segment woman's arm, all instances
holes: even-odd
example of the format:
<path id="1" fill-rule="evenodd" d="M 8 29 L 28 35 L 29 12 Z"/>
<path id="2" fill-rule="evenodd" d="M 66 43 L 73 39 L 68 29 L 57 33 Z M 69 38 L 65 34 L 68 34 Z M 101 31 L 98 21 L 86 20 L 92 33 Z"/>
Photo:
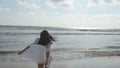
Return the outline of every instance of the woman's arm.
<path id="1" fill-rule="evenodd" d="M 29 48 L 31 46 L 27 46 L 27 47 L 18 53 L 19 54 L 21 54 Z M 32 45 L 37 44 L 39 40 L 39 38 L 38 38 L 32 43 L 30 44 Z"/>
<path id="2" fill-rule="evenodd" d="M 17 54 L 21 55 L 19 54 L 21 54 L 29 48 L 31 47 L 29 46 L 28 46 Z"/>

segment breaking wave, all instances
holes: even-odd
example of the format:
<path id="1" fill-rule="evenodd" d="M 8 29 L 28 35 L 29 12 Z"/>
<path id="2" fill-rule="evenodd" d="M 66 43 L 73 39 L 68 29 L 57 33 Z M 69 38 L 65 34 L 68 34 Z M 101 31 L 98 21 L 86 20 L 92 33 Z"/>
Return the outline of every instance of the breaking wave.
<path id="1" fill-rule="evenodd" d="M 88 49 L 78 48 L 60 48 L 52 49 L 51 54 L 51 55 L 53 58 L 53 60 L 69 60 L 80 59 L 86 58 L 90 57 L 88 58 L 93 57 L 102 57 L 109 56 L 107 57 L 116 56 L 120 56 L 120 46 L 115 46 L 117 47 L 113 46 L 107 46 L 109 47 L 99 48 L 92 48 Z M 21 60 L 20 57 L 20 55 L 16 54 L 20 51 L 0 51 L 0 55 L 4 56 L 1 58 L 0 56 L 0 60 L 10 60 L 8 61 L 12 60 L 17 61 Z"/>

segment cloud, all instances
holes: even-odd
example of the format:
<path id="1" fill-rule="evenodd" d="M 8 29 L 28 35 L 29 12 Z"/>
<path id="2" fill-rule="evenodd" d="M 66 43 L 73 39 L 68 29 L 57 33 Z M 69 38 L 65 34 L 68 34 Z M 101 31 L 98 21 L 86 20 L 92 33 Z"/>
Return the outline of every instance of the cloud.
<path id="1" fill-rule="evenodd" d="M 17 15 L 22 16 L 30 16 L 31 17 L 42 16 L 46 15 L 46 12 L 42 10 L 37 10 L 39 11 L 35 11 L 23 12 L 18 12 Z"/>
<path id="2" fill-rule="evenodd" d="M 88 18 L 120 18 L 120 14 L 68 14 L 68 16 L 73 17 Z"/>
<path id="3" fill-rule="evenodd" d="M 91 15 L 91 17 L 98 18 L 120 18 L 120 14 L 98 14 L 94 15 Z"/>
<path id="4" fill-rule="evenodd" d="M 120 5 L 120 0 L 89 0 L 87 6 L 88 7 L 101 6 L 106 6 L 104 5 L 108 6 L 106 5 L 110 6 L 113 6 Z"/>
<path id="5" fill-rule="evenodd" d="M 61 8 L 69 9 L 73 9 L 73 0 L 47 0 L 46 5 L 51 7 L 54 8 L 60 7 Z"/>
<path id="6" fill-rule="evenodd" d="M 120 5 L 120 0 L 114 0 L 114 5 Z"/>
<path id="7" fill-rule="evenodd" d="M 3 0 L 3 2 L 7 2 L 7 0 Z"/>
<path id="8" fill-rule="evenodd" d="M 49 0 L 46 2 L 47 7 L 48 6 L 49 7 L 56 8 L 56 6 Z"/>
<path id="9" fill-rule="evenodd" d="M 101 0 L 89 0 L 88 3 L 89 4 L 86 6 L 91 7 L 102 5 L 103 5 L 103 1 Z"/>
<path id="10" fill-rule="evenodd" d="M 10 11 L 11 9 L 10 8 L 6 8 L 0 7 L 0 13 Z"/>
<path id="11" fill-rule="evenodd" d="M 34 0 L 34 2 L 30 2 L 25 0 L 26 1 L 16 0 L 18 4 L 20 4 L 22 6 L 32 9 L 40 9 L 40 6 L 35 2 L 40 2 L 38 0 Z"/>
<path id="12" fill-rule="evenodd" d="M 7 12 L 11 10 L 12 9 L 8 7 L 4 4 L 0 4 L 0 13 L 5 12 Z"/>

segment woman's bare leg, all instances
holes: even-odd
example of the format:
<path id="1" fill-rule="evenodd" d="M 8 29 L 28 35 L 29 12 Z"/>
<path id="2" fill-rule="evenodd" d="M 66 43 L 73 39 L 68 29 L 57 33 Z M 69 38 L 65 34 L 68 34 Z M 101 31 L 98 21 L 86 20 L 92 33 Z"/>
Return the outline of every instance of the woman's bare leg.
<path id="1" fill-rule="evenodd" d="M 38 68 L 44 68 L 44 64 L 38 64 Z"/>

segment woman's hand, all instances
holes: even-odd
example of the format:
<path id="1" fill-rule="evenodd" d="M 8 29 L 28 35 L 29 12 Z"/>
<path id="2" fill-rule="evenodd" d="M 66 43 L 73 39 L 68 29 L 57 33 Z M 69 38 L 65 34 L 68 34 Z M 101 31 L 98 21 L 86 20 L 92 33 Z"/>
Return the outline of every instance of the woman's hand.
<path id="1" fill-rule="evenodd" d="M 18 54 L 20 55 L 24 52 L 22 51 L 18 52 Z"/>
<path id="2" fill-rule="evenodd" d="M 29 46 L 26 47 L 26 48 L 19 52 L 17 53 L 20 55 L 29 48 L 31 47 Z"/>

